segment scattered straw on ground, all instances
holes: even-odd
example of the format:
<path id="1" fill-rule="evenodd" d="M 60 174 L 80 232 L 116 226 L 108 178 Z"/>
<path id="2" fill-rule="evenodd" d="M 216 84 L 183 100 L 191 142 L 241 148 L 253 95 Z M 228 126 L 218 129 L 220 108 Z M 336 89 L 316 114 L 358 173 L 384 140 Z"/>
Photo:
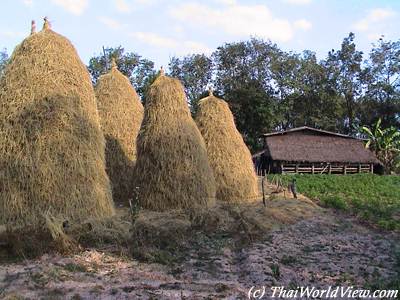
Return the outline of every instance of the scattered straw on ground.
<path id="1" fill-rule="evenodd" d="M 235 203 L 217 200 L 216 204 L 211 208 L 207 208 L 196 210 L 171 210 L 164 212 L 157 212 L 146 210 L 140 211 L 133 224 L 132 233 L 132 254 L 137 258 L 148 261 L 154 261 L 168 264 L 186 259 L 187 251 L 196 247 L 196 244 L 209 240 L 211 244 L 222 243 L 241 248 L 263 238 L 271 231 L 286 225 L 293 224 L 301 220 L 310 218 L 318 214 L 320 208 L 296 199 L 267 200 L 265 207 L 261 201 L 249 203 Z"/>

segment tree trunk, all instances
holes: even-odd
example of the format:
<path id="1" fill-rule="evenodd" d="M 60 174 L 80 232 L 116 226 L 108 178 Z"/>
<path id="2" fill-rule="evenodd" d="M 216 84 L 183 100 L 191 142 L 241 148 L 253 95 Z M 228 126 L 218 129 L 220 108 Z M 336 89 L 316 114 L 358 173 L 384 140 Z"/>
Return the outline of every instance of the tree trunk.
<path id="1" fill-rule="evenodd" d="M 345 96 L 346 106 L 349 123 L 348 126 L 348 133 L 350 133 L 353 127 L 354 121 L 354 98 L 353 93 L 347 93 Z"/>

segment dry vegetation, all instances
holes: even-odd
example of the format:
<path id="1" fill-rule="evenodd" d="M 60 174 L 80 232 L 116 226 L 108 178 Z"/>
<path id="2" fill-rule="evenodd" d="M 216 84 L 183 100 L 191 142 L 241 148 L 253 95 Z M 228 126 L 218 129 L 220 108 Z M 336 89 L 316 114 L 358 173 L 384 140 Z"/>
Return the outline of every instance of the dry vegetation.
<path id="1" fill-rule="evenodd" d="M 133 216 L 125 209 L 119 209 L 116 216 L 102 224 L 88 223 L 81 227 L 71 226 L 67 234 L 76 241 L 80 240 L 81 249 L 71 255 L 46 254 L 37 259 L 4 265 L 0 270 L 0 297 L 55 299 L 71 298 L 75 299 L 112 298 L 168 299 L 237 298 L 246 297 L 248 289 L 253 285 L 282 285 L 290 287 L 300 285 L 314 285 L 318 287 L 326 287 L 330 285 L 349 285 L 368 288 L 395 288 L 400 269 L 400 248 L 396 248 L 397 241 L 394 235 L 382 235 L 358 225 L 346 216 L 335 214 L 314 204 L 306 198 L 294 199 L 279 194 L 269 187 L 266 207 L 260 202 L 237 204 L 218 201 L 216 207 L 194 213 L 186 210 L 174 210 L 169 213 L 143 210 Z M 132 233 L 128 232 L 133 220 Z"/>
<path id="2" fill-rule="evenodd" d="M 215 200 L 215 182 L 212 170 L 209 164 L 204 140 L 190 114 L 183 88 L 179 81 L 161 74 L 150 87 L 147 97 L 143 122 L 137 141 L 137 160 L 135 168 L 135 186 L 139 187 L 139 202 L 141 207 L 157 211 L 164 211 L 170 209 L 205 207 Z"/>
<path id="3" fill-rule="evenodd" d="M 209 96 L 199 101 L 199 106 L 196 118 L 196 122 L 205 141 L 207 150 L 208 157 L 216 179 L 217 191 L 216 195 L 219 200 L 239 202 L 256 200 L 258 196 L 257 179 L 254 169 L 250 152 L 245 144 L 241 135 L 236 128 L 233 116 L 227 103 L 221 99 L 217 98 L 211 94 Z"/>
<path id="4" fill-rule="evenodd" d="M 133 191 L 133 169 L 136 158 L 136 140 L 141 124 L 143 117 L 143 106 L 136 92 L 132 86 L 128 78 L 119 71 L 114 60 L 112 68 L 108 73 L 101 76 L 98 81 L 95 90 L 100 118 L 100 124 L 106 140 L 106 155 L 107 173 L 111 181 L 114 201 L 127 203 Z"/>
<path id="5" fill-rule="evenodd" d="M 21 226 L 34 227 L 44 225 L 46 215 L 74 222 L 85 220 L 89 217 L 102 218 L 111 216 L 114 212 L 108 178 L 105 172 L 104 147 L 104 139 L 100 129 L 93 88 L 87 71 L 70 42 L 65 38 L 48 28 L 26 38 L 15 50 L 0 82 L 0 165 L 1 169 L 0 176 L 0 223 L 16 231 Z"/>
<path id="6" fill-rule="evenodd" d="M 0 83 L 0 192 L 0 299 L 63 299 L 124 298 L 153 299 L 244 298 L 252 285 L 273 285 L 291 287 L 312 284 L 321 287 L 333 285 L 353 285 L 361 287 L 398 287 L 400 271 L 399 237 L 388 233 L 382 234 L 361 226 L 347 217 L 321 207 L 302 195 L 293 200 L 284 189 L 266 186 L 266 204 L 261 201 L 250 154 L 235 126 L 232 114 L 224 101 L 211 95 L 201 101 L 197 120 L 200 130 L 192 119 L 181 83 L 161 73 L 149 89 L 142 124 L 137 141 L 137 159 L 133 175 L 131 170 L 135 156 L 135 141 L 143 111 L 136 94 L 129 82 L 115 67 L 98 81 L 97 92 L 103 130 L 108 140 L 108 171 L 113 181 L 115 201 L 125 201 L 137 186 L 136 201 L 128 208 L 119 208 L 115 215 L 104 159 L 104 140 L 100 127 L 94 93 L 88 73 L 68 40 L 50 30 L 46 22 L 44 30 L 27 38 L 16 49 Z"/>

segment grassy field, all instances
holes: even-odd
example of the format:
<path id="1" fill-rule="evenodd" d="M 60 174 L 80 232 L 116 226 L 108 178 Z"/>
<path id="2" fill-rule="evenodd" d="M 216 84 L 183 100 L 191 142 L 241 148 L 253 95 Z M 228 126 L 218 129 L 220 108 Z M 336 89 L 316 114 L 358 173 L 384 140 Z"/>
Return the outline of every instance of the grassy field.
<path id="1" fill-rule="evenodd" d="M 324 206 L 331 207 L 347 211 L 356 215 L 361 219 L 377 225 L 383 229 L 394 230 L 400 230 L 400 176 L 381 176 L 368 174 L 344 175 L 271 175 L 269 179 L 274 181 L 281 178 L 283 185 L 287 185 L 292 178 L 296 178 L 298 192 L 303 194 L 308 197 L 319 201 Z"/>

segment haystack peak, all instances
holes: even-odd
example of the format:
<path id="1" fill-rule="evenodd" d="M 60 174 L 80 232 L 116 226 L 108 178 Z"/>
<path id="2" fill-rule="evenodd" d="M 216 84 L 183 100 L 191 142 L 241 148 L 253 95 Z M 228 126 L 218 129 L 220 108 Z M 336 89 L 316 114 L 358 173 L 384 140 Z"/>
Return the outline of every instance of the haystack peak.
<path id="1" fill-rule="evenodd" d="M 50 21 L 49 21 L 47 16 L 45 17 L 44 18 L 43 30 L 47 30 L 51 29 L 51 25 Z"/>
<path id="2" fill-rule="evenodd" d="M 31 35 L 35 33 L 36 33 L 36 24 L 35 20 L 32 20 L 31 23 Z"/>
<path id="3" fill-rule="evenodd" d="M 115 57 L 112 57 L 111 62 L 111 66 L 112 70 L 118 70 L 118 68 Z"/>

